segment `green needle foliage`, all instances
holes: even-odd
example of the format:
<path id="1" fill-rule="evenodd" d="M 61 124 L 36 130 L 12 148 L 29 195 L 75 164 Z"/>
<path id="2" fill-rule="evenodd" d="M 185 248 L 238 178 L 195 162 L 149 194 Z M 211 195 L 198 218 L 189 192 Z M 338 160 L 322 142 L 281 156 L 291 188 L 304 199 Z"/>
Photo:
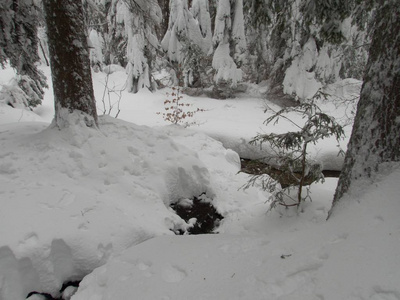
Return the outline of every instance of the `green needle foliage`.
<path id="1" fill-rule="evenodd" d="M 307 195 L 303 195 L 304 188 L 314 182 L 317 182 L 324 179 L 321 164 L 313 163 L 308 157 L 308 147 L 310 143 L 315 144 L 320 140 L 334 136 L 333 137 L 338 141 L 344 137 L 344 132 L 342 126 L 336 122 L 334 118 L 322 112 L 315 102 L 319 98 L 328 96 L 319 90 L 309 103 L 303 103 L 295 107 L 291 107 L 285 108 L 276 112 L 263 123 L 267 125 L 278 123 L 281 118 L 285 119 L 292 123 L 298 130 L 288 132 L 279 134 L 275 133 L 259 134 L 249 143 L 253 144 L 257 144 L 261 146 L 266 142 L 270 146 L 275 155 L 267 160 L 275 162 L 275 167 L 271 165 L 267 171 L 268 174 L 255 175 L 251 177 L 245 188 L 252 186 L 261 182 L 261 188 L 271 193 L 271 209 L 277 205 L 281 205 L 285 207 L 295 206 L 299 207 L 301 203 L 307 199 L 311 200 L 309 188 L 305 189 Z M 291 120 L 287 114 L 292 112 L 296 112 L 302 115 L 305 121 L 304 124 L 300 125 Z M 291 196 L 291 190 L 297 190 L 295 197 Z"/>

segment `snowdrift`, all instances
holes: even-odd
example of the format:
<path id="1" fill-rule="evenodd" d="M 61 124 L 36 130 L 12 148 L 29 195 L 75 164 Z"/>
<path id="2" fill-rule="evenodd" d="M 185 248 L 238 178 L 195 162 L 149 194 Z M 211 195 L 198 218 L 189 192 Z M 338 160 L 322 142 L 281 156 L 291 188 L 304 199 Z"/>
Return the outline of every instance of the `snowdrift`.
<path id="1" fill-rule="evenodd" d="M 278 219 L 276 212 L 264 218 L 264 230 L 258 234 L 224 235 L 158 237 L 131 248 L 114 258 L 85 278 L 73 300 L 102 299 L 129 299 L 133 297 L 140 300 L 161 299 L 211 299 L 267 299 L 326 300 L 349 299 L 393 300 L 400 299 L 399 279 L 400 275 L 400 222 L 397 216 L 400 206 L 396 190 L 399 182 L 400 170 L 399 167 L 384 177 L 377 184 L 365 189 L 360 197 L 350 196 L 329 221 L 325 221 L 324 203 L 320 201 L 321 194 L 317 195 L 316 203 L 309 204 L 304 214 L 281 215 Z"/>
<path id="2" fill-rule="evenodd" d="M 111 255 L 158 235 L 173 235 L 172 229 L 184 229 L 188 225 L 168 207 L 171 202 L 205 193 L 212 198 L 217 198 L 210 173 L 195 151 L 175 141 L 170 137 L 185 132 L 184 144 L 192 142 L 192 146 L 200 148 L 203 159 L 208 156 L 208 164 L 216 163 L 221 168 L 220 175 L 228 173 L 235 174 L 240 169 L 238 154 L 224 149 L 221 144 L 202 134 L 167 126 L 164 132 L 107 117 L 100 118 L 100 130 L 87 128 L 75 117 L 67 128 L 61 131 L 44 123 L 14 123 L 2 125 L 0 133 L 0 181 L 1 185 L 0 236 L 0 299 L 23 299 L 33 290 L 49 292 L 55 296 L 64 281 L 79 279 L 107 261 Z"/>

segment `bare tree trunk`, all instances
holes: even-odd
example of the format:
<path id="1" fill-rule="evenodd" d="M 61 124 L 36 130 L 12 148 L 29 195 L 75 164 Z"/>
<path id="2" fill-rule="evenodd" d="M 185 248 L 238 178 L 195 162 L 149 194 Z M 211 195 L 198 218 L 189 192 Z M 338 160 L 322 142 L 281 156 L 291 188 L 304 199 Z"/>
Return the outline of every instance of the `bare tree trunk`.
<path id="1" fill-rule="evenodd" d="M 161 41 L 166 33 L 168 29 L 169 17 L 170 11 L 169 2 L 171 1 L 167 0 L 158 0 L 158 3 L 161 9 L 162 13 L 162 19 L 161 23 L 157 26 L 157 35 L 159 40 Z"/>
<path id="2" fill-rule="evenodd" d="M 42 54 L 45 60 L 46 64 L 46 66 L 50 66 L 49 61 L 48 61 L 46 53 L 44 49 L 41 41 L 39 41 L 40 49 L 41 47 Z"/>
<path id="3" fill-rule="evenodd" d="M 333 205 L 329 215 L 344 194 L 350 191 L 352 186 L 357 180 L 369 178 L 373 181 L 373 175 L 378 171 L 381 164 L 387 162 L 400 162 L 400 6 L 397 0 L 382 0 L 376 19 L 375 29 L 369 54 L 369 59 L 354 124 L 345 159 L 344 165 L 333 200 Z"/>
<path id="4" fill-rule="evenodd" d="M 87 126 L 97 126 L 97 115 L 91 75 L 90 63 L 89 56 L 82 4 L 81 0 L 44 0 L 43 2 L 46 19 L 48 40 L 54 93 L 55 99 L 55 122 L 61 128 L 65 126 L 67 115 L 75 111 L 79 111 L 85 113 L 85 121 Z"/>

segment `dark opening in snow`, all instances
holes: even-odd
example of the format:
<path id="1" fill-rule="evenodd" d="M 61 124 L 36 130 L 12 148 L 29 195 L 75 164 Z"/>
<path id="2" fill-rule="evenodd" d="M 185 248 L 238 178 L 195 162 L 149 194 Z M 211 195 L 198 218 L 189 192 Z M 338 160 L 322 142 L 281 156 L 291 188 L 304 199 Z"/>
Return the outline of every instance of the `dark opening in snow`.
<path id="1" fill-rule="evenodd" d="M 26 299 L 33 299 L 38 300 L 36 299 L 51 300 L 69 300 L 77 290 L 79 286 L 80 282 L 81 281 L 67 281 L 69 282 L 64 282 L 60 290 L 60 297 L 56 298 L 54 298 L 51 294 L 34 291 L 31 292 L 27 295 Z"/>
<path id="2" fill-rule="evenodd" d="M 204 193 L 197 197 L 193 197 L 193 199 L 183 199 L 171 204 L 170 207 L 183 219 L 188 223 L 192 225 L 186 232 L 180 229 L 175 231 L 176 234 L 193 234 L 191 235 L 202 234 L 215 233 L 214 230 L 218 227 L 220 222 L 223 218 L 223 216 L 217 212 L 215 208 L 212 204 L 212 199 L 208 198 Z"/>

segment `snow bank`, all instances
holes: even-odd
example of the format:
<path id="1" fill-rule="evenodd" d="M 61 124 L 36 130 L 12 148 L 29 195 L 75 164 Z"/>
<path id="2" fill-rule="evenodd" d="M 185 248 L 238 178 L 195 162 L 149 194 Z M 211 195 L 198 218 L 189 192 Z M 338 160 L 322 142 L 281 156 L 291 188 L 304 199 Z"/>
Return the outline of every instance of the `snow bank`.
<path id="1" fill-rule="evenodd" d="M 13 108 L 10 106 L 0 101 L 0 125 L 15 122 L 43 122 L 43 119 L 39 116 L 33 112 L 25 108 Z"/>
<path id="2" fill-rule="evenodd" d="M 376 184 L 366 189 L 361 197 L 353 199 L 326 223 L 325 218 L 329 202 L 323 201 L 324 189 L 321 185 L 314 190 L 318 196 L 313 203 L 308 203 L 304 214 L 290 214 L 286 212 L 279 216 L 275 211 L 267 217 L 248 220 L 253 234 L 159 237 L 145 242 L 129 249 L 89 275 L 82 282 L 74 300 L 100 299 L 128 299 L 132 297 L 143 300 L 150 299 L 313 299 L 335 300 L 340 299 L 399 299 L 400 255 L 398 250 L 400 246 L 400 223 L 397 213 L 400 208 L 397 193 L 397 187 L 400 170 L 399 168 Z M 329 189 L 333 188 L 337 180 L 331 180 Z"/>
<path id="3" fill-rule="evenodd" d="M 330 220 L 325 222 L 337 180 L 328 178 L 325 183 L 311 186 L 313 202 L 304 203 L 304 212 L 277 210 L 266 214 L 268 193 L 253 188 L 244 191 L 239 189 L 248 179 L 247 175 L 239 173 L 239 159 L 236 150 L 244 157 L 263 155 L 258 149 L 249 147 L 248 140 L 257 133 L 288 130 L 286 123 L 276 127 L 266 127 L 261 124 L 271 113 L 263 113 L 265 100 L 246 97 L 221 101 L 185 96 L 185 101 L 207 110 L 196 115 L 197 126 L 189 130 L 174 126 L 158 127 L 165 124 L 156 111 L 163 111 L 164 91 L 153 94 L 142 91 L 134 95 L 122 91 L 120 117 L 128 121 L 157 128 L 153 129 L 105 117 L 100 118 L 100 131 L 72 125 L 63 132 L 47 127 L 54 114 L 52 90 L 45 95 L 44 105 L 34 110 L 37 114 L 3 105 L 0 110 L 0 300 L 23 299 L 32 291 L 50 292 L 56 297 L 63 281 L 79 279 L 98 268 L 83 280 L 79 291 L 73 299 L 203 299 L 349 299 L 400 300 L 398 280 L 400 273 L 400 233 L 398 190 L 400 171 L 396 169 L 372 185 L 364 186 L 337 207 Z M 218 229 L 219 235 L 176 237 L 169 229 L 187 225 L 167 207 L 172 200 L 200 192 L 208 192 L 219 212 L 225 217 Z M 340 167 L 335 145 L 326 139 L 312 151 L 325 163 Z M 112 66 L 108 69 L 111 88 L 123 86 L 127 75 Z M 105 73 L 95 73 L 93 77 L 97 100 L 102 99 Z M 343 86 L 335 85 L 333 93 L 346 97 L 354 92 L 345 81 Z M 344 112 L 325 101 L 323 111 L 330 111 L 337 117 Z"/>
<path id="4" fill-rule="evenodd" d="M 282 108 L 259 96 L 249 95 L 248 93 L 237 98 L 218 101 L 209 98 L 184 95 L 182 101 L 190 105 L 194 109 L 200 108 L 205 110 L 191 119 L 196 124 L 189 129 L 206 134 L 223 143 L 223 146 L 236 152 L 243 158 L 258 159 L 269 155 L 268 148 L 250 145 L 249 141 L 259 133 L 282 132 L 294 129 L 292 125 L 282 119 L 277 126 L 266 126 L 262 123 L 273 114 L 272 109 L 277 111 Z M 143 90 L 134 95 L 123 91 L 120 103 L 120 110 L 119 118 L 137 124 L 156 127 L 168 124 L 157 112 L 164 112 L 164 101 L 169 97 L 165 94 L 169 89 L 164 89 L 154 93 Z M 326 169 L 340 170 L 344 159 L 338 155 L 337 142 L 333 138 L 324 140 L 312 149 L 312 157 L 322 162 Z M 345 100 L 354 96 L 353 92 L 358 81 L 343 81 L 341 85 L 333 85 L 329 91 L 333 95 L 337 92 L 340 96 L 334 98 Z M 347 112 L 339 107 L 329 100 L 318 103 L 323 111 L 330 115 L 348 120 Z M 93 77 L 98 109 L 103 110 L 101 101 L 104 89 L 105 74 L 94 72 Z M 122 72 L 116 72 L 109 76 L 110 86 L 116 86 L 117 90 L 124 85 L 127 76 Z M 113 94 L 110 102 L 115 104 L 111 115 L 115 115 L 118 98 Z M 300 115 L 292 115 L 300 125 L 304 121 Z M 342 149 L 346 149 L 348 138 L 341 143 Z M 350 125 L 346 133 L 349 138 L 351 131 Z M 256 87 L 251 88 L 254 95 Z M 108 102 L 105 109 L 108 110 Z M 264 113 L 268 105 L 269 109 Z M 266 88 L 262 85 L 261 90 Z"/>
<path id="5" fill-rule="evenodd" d="M 220 197 L 217 176 L 233 176 L 239 169 L 237 154 L 223 148 L 221 144 L 203 134 L 167 127 L 164 132 L 103 116 L 100 120 L 100 130 L 92 129 L 73 123 L 61 131 L 44 123 L 21 123 L 3 124 L 0 133 L 0 178 L 1 186 L 0 237 L 0 299 L 23 299 L 32 290 L 49 292 L 56 296 L 63 282 L 79 279 L 107 261 L 112 255 L 155 236 L 164 235 L 173 235 L 171 229 L 184 228 L 188 225 L 169 208 L 170 202 L 182 198 L 197 196 L 204 192 L 211 197 Z M 207 168 L 214 164 L 211 174 Z M 184 146 L 191 143 L 192 150 Z M 196 153 L 197 147 L 201 154 Z"/>

